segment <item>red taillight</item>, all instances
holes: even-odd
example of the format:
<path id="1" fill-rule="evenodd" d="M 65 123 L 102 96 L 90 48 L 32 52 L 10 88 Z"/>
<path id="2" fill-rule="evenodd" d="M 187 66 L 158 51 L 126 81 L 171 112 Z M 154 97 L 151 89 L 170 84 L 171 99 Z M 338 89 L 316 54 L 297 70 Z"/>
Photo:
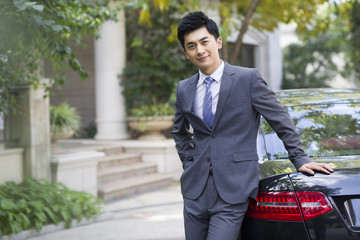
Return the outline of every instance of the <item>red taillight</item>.
<path id="1" fill-rule="evenodd" d="M 305 221 L 313 218 L 326 213 L 332 210 L 333 209 L 329 201 L 326 196 L 322 193 L 320 192 L 296 192 L 300 204 Z"/>
<path id="2" fill-rule="evenodd" d="M 291 221 L 299 221 L 308 220 L 315 217 L 323 214 L 332 210 L 332 207 L 325 195 L 319 192 L 297 192 L 296 194 L 293 192 L 259 192 L 256 200 L 251 200 L 249 206 L 247 213 L 247 216 L 257 218 L 270 220 Z M 299 203 L 301 207 L 301 213 L 300 211 Z"/>
<path id="3" fill-rule="evenodd" d="M 302 219 L 297 203 L 294 192 L 259 192 L 256 201 L 252 200 L 251 199 L 247 213 L 247 217 L 248 216 L 256 218 L 272 220 L 295 221 L 302 221 Z"/>

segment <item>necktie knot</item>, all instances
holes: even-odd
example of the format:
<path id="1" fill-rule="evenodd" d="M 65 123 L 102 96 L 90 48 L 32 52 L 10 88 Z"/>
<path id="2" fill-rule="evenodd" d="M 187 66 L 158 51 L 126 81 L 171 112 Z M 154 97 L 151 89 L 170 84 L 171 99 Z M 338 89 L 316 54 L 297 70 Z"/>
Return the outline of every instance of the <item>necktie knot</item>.
<path id="1" fill-rule="evenodd" d="M 214 79 L 210 77 L 206 77 L 205 80 L 204 80 L 207 86 L 211 85 L 212 82 L 215 81 Z"/>

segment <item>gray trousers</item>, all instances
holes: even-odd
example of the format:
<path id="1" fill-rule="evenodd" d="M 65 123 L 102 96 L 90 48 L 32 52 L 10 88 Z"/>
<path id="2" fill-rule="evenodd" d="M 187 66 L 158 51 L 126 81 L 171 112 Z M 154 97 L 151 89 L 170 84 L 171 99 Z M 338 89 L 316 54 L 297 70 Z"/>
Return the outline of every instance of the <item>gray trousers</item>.
<path id="1" fill-rule="evenodd" d="M 195 200 L 184 198 L 184 223 L 186 240 L 236 240 L 238 239 L 243 219 L 248 207 L 249 202 L 238 204 L 229 204 L 222 200 L 217 191 L 215 185 L 212 175 L 209 175 L 206 186 L 200 197 Z"/>

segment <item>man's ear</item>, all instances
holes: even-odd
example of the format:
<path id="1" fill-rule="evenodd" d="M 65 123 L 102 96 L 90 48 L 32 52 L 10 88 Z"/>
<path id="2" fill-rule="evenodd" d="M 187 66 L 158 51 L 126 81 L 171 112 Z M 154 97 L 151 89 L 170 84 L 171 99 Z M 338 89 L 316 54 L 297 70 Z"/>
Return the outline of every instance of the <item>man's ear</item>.
<path id="1" fill-rule="evenodd" d="M 222 38 L 220 37 L 218 37 L 217 41 L 217 45 L 218 49 L 221 49 L 222 47 Z"/>
<path id="2" fill-rule="evenodd" d="M 185 49 L 183 50 L 185 55 L 188 60 L 189 58 Z"/>

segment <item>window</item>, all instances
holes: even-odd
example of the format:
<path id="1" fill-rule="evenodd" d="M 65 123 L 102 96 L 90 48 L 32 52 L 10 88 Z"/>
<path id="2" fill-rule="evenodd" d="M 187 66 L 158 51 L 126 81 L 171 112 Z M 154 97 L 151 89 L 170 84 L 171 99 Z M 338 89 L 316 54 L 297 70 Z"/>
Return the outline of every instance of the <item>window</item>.
<path id="1" fill-rule="evenodd" d="M 306 153 L 311 157 L 328 157 L 337 156 L 360 155 L 360 103 L 345 103 L 347 104 L 325 103 L 327 104 L 307 105 L 302 105 L 289 107 L 285 107 L 292 117 L 297 130 L 301 137 L 301 140 Z M 264 144 L 268 158 L 275 159 L 287 158 L 287 152 L 282 142 L 277 136 L 266 121 L 262 119 L 260 134 Z"/>
<path id="2" fill-rule="evenodd" d="M 255 68 L 255 50 L 256 46 L 254 45 L 243 44 L 238 58 L 236 64 L 240 66 L 246 67 Z M 230 43 L 229 41 L 228 46 L 228 50 L 230 54 L 234 49 L 235 47 L 235 43 Z"/>

